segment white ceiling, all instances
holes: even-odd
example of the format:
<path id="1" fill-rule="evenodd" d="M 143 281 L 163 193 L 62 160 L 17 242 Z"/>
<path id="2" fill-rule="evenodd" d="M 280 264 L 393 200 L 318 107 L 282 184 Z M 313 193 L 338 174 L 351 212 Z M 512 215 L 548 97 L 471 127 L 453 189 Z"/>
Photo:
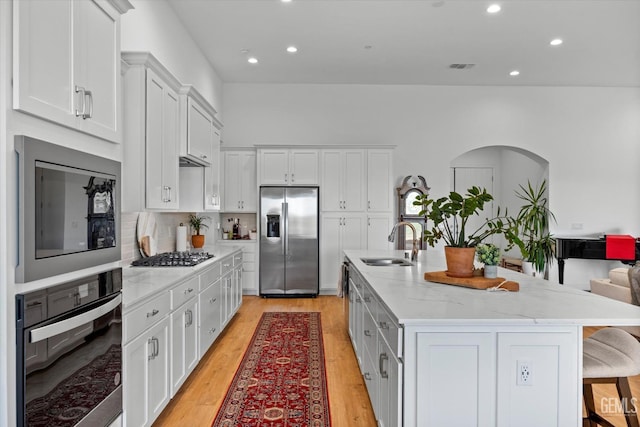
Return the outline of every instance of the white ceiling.
<path id="1" fill-rule="evenodd" d="M 623 86 L 640 86 L 640 0 L 371 0 L 293 0 L 290 4 L 277 0 L 167 0 L 224 82 L 267 83 L 336 83 L 369 84 Z M 485 9 L 491 2 L 502 5 L 501 13 L 490 15 Z M 476 66 L 466 70 L 449 69 L 451 63 L 470 63 Z M 557 36 L 565 41 L 561 46 L 553 47 L 548 43 Z M 293 56 L 284 50 L 292 44 L 300 49 Z M 259 59 L 258 65 L 247 64 L 248 55 Z M 509 72 L 516 69 L 522 73 L 517 77 L 510 77 Z"/>

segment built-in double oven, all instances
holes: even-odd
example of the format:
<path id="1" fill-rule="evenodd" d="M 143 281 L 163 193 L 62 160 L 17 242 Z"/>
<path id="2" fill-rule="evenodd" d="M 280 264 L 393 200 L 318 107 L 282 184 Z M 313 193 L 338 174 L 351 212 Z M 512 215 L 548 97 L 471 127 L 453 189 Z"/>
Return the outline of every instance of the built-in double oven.
<path id="1" fill-rule="evenodd" d="M 108 426 L 122 413 L 122 325 L 121 304 L 122 270 L 118 268 L 44 289 L 16 295 L 17 333 L 17 426 L 65 427 L 70 426 Z"/>

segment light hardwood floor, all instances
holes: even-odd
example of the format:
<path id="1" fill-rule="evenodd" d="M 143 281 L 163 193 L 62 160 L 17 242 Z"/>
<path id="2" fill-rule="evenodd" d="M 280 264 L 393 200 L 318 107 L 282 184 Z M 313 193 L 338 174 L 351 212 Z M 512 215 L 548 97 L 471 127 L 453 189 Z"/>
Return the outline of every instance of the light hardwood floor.
<path id="1" fill-rule="evenodd" d="M 348 300 L 332 296 L 298 299 L 264 299 L 259 297 L 245 296 L 241 308 L 226 329 L 203 358 L 198 366 L 156 421 L 153 426 L 168 426 L 210 427 L 256 327 L 261 314 L 266 311 L 320 311 L 321 315 L 332 426 L 337 427 L 375 427 L 376 423 L 363 380 L 360 374 L 347 332 L 347 306 Z M 609 405 L 609 398 L 618 396 L 614 385 L 594 385 L 596 405 L 602 402 Z M 640 411 L 640 376 L 630 378 L 633 395 L 639 399 L 638 406 Z M 607 416 L 617 427 L 627 426 L 621 415 Z M 585 338 L 598 328 L 584 328 Z"/>
<path id="2" fill-rule="evenodd" d="M 347 326 L 347 309 L 348 299 L 338 298 L 334 296 L 320 296 L 316 298 L 297 298 L 267 299 L 250 296 L 245 296 L 241 307 L 228 326 L 200 362 L 198 366 L 154 424 L 154 426 L 168 426 L 210 427 L 263 312 L 312 311 L 320 311 L 324 346 L 331 420 L 334 427 L 375 427 L 376 422 L 348 335 Z"/>

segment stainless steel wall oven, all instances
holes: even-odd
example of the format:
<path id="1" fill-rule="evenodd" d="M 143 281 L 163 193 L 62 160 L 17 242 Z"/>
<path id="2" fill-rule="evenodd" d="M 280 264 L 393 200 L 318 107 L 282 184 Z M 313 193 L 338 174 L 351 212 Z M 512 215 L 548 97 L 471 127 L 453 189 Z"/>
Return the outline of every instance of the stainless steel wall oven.
<path id="1" fill-rule="evenodd" d="M 122 336 L 121 309 L 122 269 L 115 269 L 44 289 L 16 296 L 17 382 L 17 426 L 67 427 L 72 426 L 108 426 L 122 413 Z"/>

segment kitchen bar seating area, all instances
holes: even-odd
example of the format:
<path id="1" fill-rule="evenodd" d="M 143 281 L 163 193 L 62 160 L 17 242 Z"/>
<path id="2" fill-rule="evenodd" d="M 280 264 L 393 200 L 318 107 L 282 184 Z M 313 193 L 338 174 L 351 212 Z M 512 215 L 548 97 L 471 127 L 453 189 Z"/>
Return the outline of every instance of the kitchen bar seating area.
<path id="1" fill-rule="evenodd" d="M 101 426 L 105 427 L 275 425 L 414 427 L 445 426 L 637 426 L 640 389 L 640 196 L 637 191 L 640 115 L 640 1 L 594 0 L 587 2 L 458 1 L 178 0 L 0 0 L 0 331 L 0 426 Z"/>

